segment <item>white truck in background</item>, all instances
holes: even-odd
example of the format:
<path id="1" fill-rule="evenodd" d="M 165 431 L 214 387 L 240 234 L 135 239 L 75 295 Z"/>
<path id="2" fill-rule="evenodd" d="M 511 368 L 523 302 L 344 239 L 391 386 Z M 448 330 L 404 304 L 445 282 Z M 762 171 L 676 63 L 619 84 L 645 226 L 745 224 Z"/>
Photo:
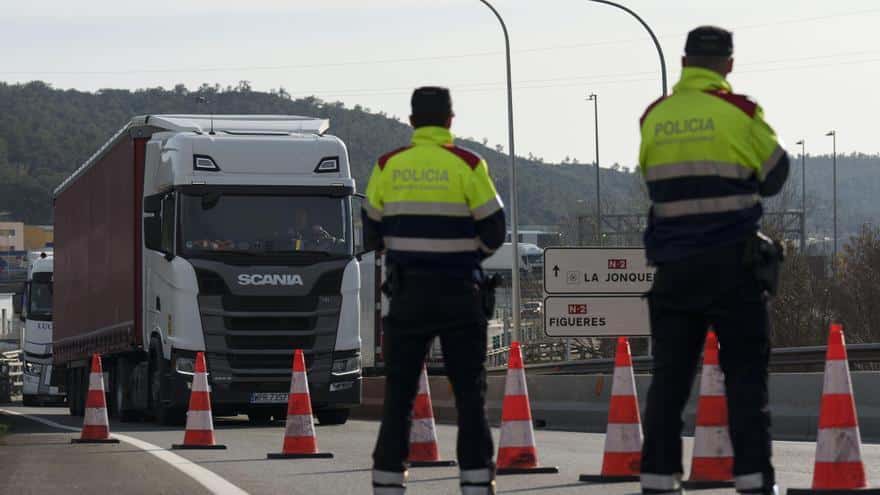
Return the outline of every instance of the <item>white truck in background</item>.
<path id="1" fill-rule="evenodd" d="M 53 256 L 43 253 L 33 255 L 33 261 L 29 264 L 22 308 L 22 319 L 25 324 L 22 340 L 22 401 L 25 406 L 50 403 L 64 402 L 65 394 L 52 384 L 53 362 L 52 342 L 53 338 L 53 283 L 54 261 Z"/>
<path id="2" fill-rule="evenodd" d="M 483 260 L 482 265 L 483 269 L 488 272 L 499 273 L 509 273 L 513 268 L 513 247 L 512 243 L 504 243 L 493 255 Z M 543 271 L 543 258 L 543 249 L 534 244 L 526 243 L 518 243 L 520 258 L 520 269 L 523 274 Z"/>

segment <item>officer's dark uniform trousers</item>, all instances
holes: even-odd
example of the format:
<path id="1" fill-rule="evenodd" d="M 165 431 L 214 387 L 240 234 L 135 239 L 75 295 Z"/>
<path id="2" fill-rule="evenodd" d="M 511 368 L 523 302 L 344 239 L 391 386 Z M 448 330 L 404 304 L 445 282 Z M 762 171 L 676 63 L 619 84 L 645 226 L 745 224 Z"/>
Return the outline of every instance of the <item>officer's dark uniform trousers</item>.
<path id="1" fill-rule="evenodd" d="M 412 411 L 423 363 L 435 337 L 440 338 L 447 375 L 452 386 L 458 412 L 457 456 L 461 470 L 483 469 L 492 467 L 493 444 L 485 410 L 486 374 L 484 366 L 487 348 L 487 322 L 477 284 L 472 278 L 438 271 L 421 271 L 393 268 L 389 314 L 384 319 L 383 349 L 386 366 L 385 407 L 378 441 L 373 456 L 376 470 L 402 472 L 408 453 Z"/>
<path id="2" fill-rule="evenodd" d="M 724 374 L 728 401 L 730 434 L 735 454 L 734 475 L 739 476 L 762 474 L 765 486 L 772 486 L 774 479 L 771 457 L 767 380 L 770 344 L 767 301 L 752 271 L 743 267 L 744 243 L 740 243 L 713 249 L 683 260 L 658 265 L 649 299 L 654 365 L 652 385 L 648 394 L 642 467 L 642 472 L 662 474 L 683 473 L 681 440 L 682 412 L 690 394 L 707 329 L 711 327 L 716 331 L 720 342 L 720 363 Z"/>

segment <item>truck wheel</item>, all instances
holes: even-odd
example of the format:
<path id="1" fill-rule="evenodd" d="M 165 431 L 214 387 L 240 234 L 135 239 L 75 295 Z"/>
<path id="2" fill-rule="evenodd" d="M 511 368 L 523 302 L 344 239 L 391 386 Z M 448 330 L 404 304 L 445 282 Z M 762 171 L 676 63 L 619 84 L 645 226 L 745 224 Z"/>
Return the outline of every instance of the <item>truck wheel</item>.
<path id="1" fill-rule="evenodd" d="M 185 421 L 185 416 L 184 412 L 168 406 L 162 403 L 162 397 L 165 395 L 162 390 L 165 385 L 165 377 L 170 364 L 163 358 L 161 346 L 158 339 L 151 339 L 150 352 L 150 403 L 154 419 L 160 424 L 165 425 L 182 425 Z"/>
<path id="2" fill-rule="evenodd" d="M 28 407 L 33 407 L 38 405 L 37 401 L 36 400 L 33 396 L 29 395 L 22 395 L 22 402 L 23 406 Z"/>
<path id="3" fill-rule="evenodd" d="M 70 394 L 69 401 L 69 410 L 71 416 L 83 416 L 85 407 L 85 388 L 88 386 L 86 380 L 84 380 L 85 368 L 72 368 L 67 370 L 68 384 L 68 389 Z"/>
<path id="4" fill-rule="evenodd" d="M 327 410 L 317 411 L 316 415 L 320 424 L 323 425 L 342 425 L 346 423 L 350 415 L 350 410 L 346 409 L 338 409 L 336 410 Z"/>
<path id="5" fill-rule="evenodd" d="M 76 398 L 76 390 L 74 385 L 73 374 L 73 370 L 67 369 L 65 373 L 65 387 L 67 394 L 67 402 L 70 416 L 76 416 L 75 410 Z"/>
<path id="6" fill-rule="evenodd" d="M 128 380 L 128 376 L 127 363 L 122 356 L 116 360 L 111 378 L 112 385 L 110 405 L 112 417 L 116 418 L 123 422 L 133 421 L 134 416 L 125 399 L 125 391 Z"/>

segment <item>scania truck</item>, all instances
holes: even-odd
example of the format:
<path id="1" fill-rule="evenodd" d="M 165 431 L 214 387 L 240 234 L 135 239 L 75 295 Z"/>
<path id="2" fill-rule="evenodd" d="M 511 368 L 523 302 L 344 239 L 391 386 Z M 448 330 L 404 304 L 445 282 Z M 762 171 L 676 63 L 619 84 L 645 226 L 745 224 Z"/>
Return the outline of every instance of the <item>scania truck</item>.
<path id="1" fill-rule="evenodd" d="M 343 141 L 326 133 L 328 120 L 294 116 L 186 115 L 147 115 L 133 118 L 55 190 L 55 322 L 54 363 L 63 370 L 71 415 L 83 415 L 88 383 L 88 358 L 94 353 L 102 354 L 111 414 L 124 418 L 151 416 L 163 424 L 180 423 L 185 416 L 196 352 L 206 352 L 214 415 L 246 414 L 257 423 L 284 416 L 291 375 L 291 361 L 295 348 L 305 351 L 313 409 L 321 424 L 342 424 L 361 399 L 359 268 L 354 252 L 351 197 L 356 191 Z"/>
<path id="2" fill-rule="evenodd" d="M 53 355 L 52 351 L 53 327 L 52 295 L 53 291 L 53 257 L 43 252 L 32 257 L 34 261 L 29 264 L 22 308 L 22 318 L 24 322 L 24 332 L 22 336 L 22 401 L 25 406 L 52 403 L 62 403 L 65 397 L 57 385 L 53 385 Z"/>

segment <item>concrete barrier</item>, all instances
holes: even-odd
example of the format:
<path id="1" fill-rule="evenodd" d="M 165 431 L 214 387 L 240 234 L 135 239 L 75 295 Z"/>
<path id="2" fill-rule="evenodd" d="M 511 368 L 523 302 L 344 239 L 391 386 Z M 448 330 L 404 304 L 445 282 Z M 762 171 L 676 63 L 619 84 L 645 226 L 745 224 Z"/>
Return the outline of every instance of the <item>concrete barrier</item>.
<path id="1" fill-rule="evenodd" d="M 604 433 L 606 426 L 608 402 L 610 394 L 611 375 L 531 375 L 527 377 L 533 417 L 537 427 L 559 430 Z M 772 432 L 776 440 L 815 441 L 823 379 L 822 373 L 779 373 L 770 376 L 770 405 L 773 416 Z M 862 437 L 869 441 L 880 441 L 880 394 L 875 393 L 880 382 L 880 372 L 852 372 L 852 378 Z M 435 415 L 437 422 L 454 423 L 456 418 L 454 400 L 448 380 L 442 376 L 432 376 L 430 380 Z M 353 412 L 355 417 L 367 419 L 379 419 L 383 400 L 384 378 L 366 378 L 364 382 L 363 406 Z M 488 380 L 488 407 L 490 421 L 497 426 L 500 421 L 505 377 L 492 376 Z M 690 400 L 685 411 L 685 433 L 689 435 L 693 433 L 698 386 L 694 386 Z M 650 375 L 636 375 L 637 389 L 643 416 Z"/>

